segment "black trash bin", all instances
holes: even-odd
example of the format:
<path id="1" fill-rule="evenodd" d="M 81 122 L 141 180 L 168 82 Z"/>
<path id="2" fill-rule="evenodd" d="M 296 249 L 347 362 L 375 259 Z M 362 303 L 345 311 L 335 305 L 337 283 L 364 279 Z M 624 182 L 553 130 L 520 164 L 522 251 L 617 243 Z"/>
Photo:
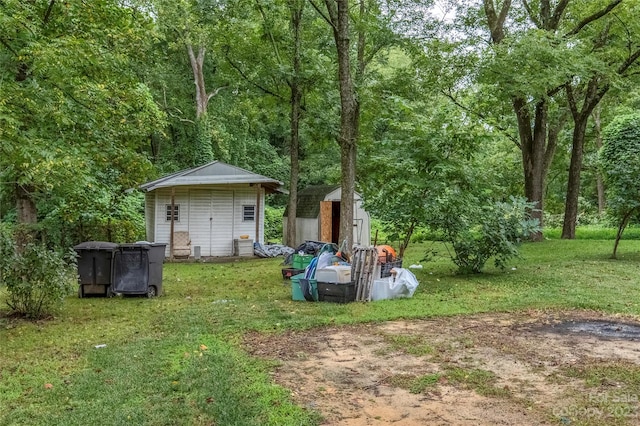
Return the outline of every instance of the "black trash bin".
<path id="1" fill-rule="evenodd" d="M 111 297 L 113 294 L 111 290 L 112 282 L 112 263 L 114 254 L 118 247 L 116 243 L 100 241 L 89 241 L 73 246 L 78 255 L 78 262 L 77 262 L 79 286 L 78 295 L 81 298 L 87 296 L 96 296 Z"/>
<path id="2" fill-rule="evenodd" d="M 151 243 L 148 254 L 149 256 L 149 286 L 155 288 L 156 296 L 161 296 L 163 293 L 162 280 L 163 282 L 163 264 L 165 257 L 166 244 L 162 243 Z"/>
<path id="3" fill-rule="evenodd" d="M 164 255 L 166 244 L 159 244 L 143 242 L 142 243 L 124 244 L 120 244 L 114 255 L 113 262 L 113 277 L 112 292 L 126 295 L 145 295 L 150 298 L 162 294 L 162 271 Z"/>

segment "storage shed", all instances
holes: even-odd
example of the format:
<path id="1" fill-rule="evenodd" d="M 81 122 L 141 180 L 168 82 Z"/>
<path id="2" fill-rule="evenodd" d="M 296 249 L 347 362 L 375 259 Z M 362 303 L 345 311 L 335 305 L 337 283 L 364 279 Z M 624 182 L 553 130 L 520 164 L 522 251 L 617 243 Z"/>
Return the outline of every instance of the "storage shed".
<path id="1" fill-rule="evenodd" d="M 296 227 L 296 246 L 308 240 L 317 241 L 333 242 L 339 245 L 339 227 L 341 187 L 337 185 L 318 185 L 307 187 L 298 193 Z M 371 245 L 370 215 L 362 207 L 362 198 L 360 194 L 354 193 L 354 204 L 353 243 L 359 245 Z M 284 235 L 286 235 L 288 213 L 288 209 L 284 212 L 283 225 Z"/>
<path id="2" fill-rule="evenodd" d="M 148 241 L 167 244 L 165 255 L 170 258 L 173 239 L 187 239 L 180 242 L 180 253 L 184 256 L 225 256 L 253 254 L 253 241 L 264 242 L 264 194 L 277 192 L 286 193 L 282 182 L 219 161 L 215 161 L 205 165 L 177 172 L 153 181 L 143 184 L 140 188 L 145 191 L 145 207 L 146 235 Z"/>

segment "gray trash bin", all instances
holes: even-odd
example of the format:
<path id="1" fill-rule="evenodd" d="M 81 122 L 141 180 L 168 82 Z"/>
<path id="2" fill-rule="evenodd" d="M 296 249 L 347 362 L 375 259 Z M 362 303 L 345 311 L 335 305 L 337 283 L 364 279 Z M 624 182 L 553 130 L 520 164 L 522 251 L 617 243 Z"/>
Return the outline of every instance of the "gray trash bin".
<path id="1" fill-rule="evenodd" d="M 77 262 L 79 286 L 78 295 L 81 298 L 87 296 L 98 296 L 109 297 L 113 294 L 111 290 L 112 282 L 112 266 L 113 256 L 118 247 L 116 243 L 100 241 L 87 241 L 73 247 L 78 255 L 78 262 Z"/>
<path id="2" fill-rule="evenodd" d="M 162 294 L 162 272 L 165 248 L 167 244 L 160 244 L 143 242 L 128 244 L 120 244 L 114 255 L 113 262 L 113 277 L 112 292 L 127 295 L 145 295 L 148 297 L 154 297 Z"/>
<path id="3" fill-rule="evenodd" d="M 163 282 L 163 264 L 165 257 L 166 244 L 160 243 L 151 243 L 149 250 L 149 286 L 155 288 L 156 296 L 161 296 L 163 293 L 162 280 Z"/>

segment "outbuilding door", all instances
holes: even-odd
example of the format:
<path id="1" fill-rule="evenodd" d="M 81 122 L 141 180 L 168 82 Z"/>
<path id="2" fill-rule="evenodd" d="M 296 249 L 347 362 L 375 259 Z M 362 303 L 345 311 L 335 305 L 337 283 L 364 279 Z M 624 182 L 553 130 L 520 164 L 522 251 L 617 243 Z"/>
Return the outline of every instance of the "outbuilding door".
<path id="1" fill-rule="evenodd" d="M 192 250 L 197 246 L 201 246 L 201 256 L 231 256 L 233 248 L 232 242 L 233 228 L 233 192 L 218 190 L 198 190 L 190 190 L 189 228 Z"/>
<path id="2" fill-rule="evenodd" d="M 331 242 L 338 244 L 339 232 L 340 208 L 340 201 L 320 201 L 320 208 L 319 222 L 320 232 L 319 231 L 320 241 Z"/>
<path id="3" fill-rule="evenodd" d="M 332 242 L 340 246 L 339 235 L 340 210 L 340 201 L 320 201 L 319 228 L 319 233 L 320 241 Z M 358 208 L 354 204 L 353 240 L 353 244 L 361 245 L 363 242 L 364 222 L 364 218 L 357 218 Z"/>

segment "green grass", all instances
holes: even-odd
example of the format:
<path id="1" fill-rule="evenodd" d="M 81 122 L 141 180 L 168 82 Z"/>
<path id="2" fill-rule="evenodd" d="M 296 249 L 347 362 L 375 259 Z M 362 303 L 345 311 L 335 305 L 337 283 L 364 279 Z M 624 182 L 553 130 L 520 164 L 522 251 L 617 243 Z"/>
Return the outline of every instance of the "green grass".
<path id="1" fill-rule="evenodd" d="M 144 424 L 149 425 L 316 425 L 321 421 L 318 414 L 293 404 L 289 391 L 274 385 L 269 374 L 274 365 L 250 357 L 239 345 L 243 333 L 252 330 L 271 333 L 322 326 L 488 312 L 564 308 L 590 309 L 640 316 L 640 241 L 622 241 L 617 261 L 609 258 L 613 241 L 587 240 L 551 240 L 523 246 L 522 258 L 512 262 L 505 272 L 489 267 L 484 275 L 458 276 L 441 243 L 412 246 L 405 256 L 405 266 L 419 262 L 428 249 L 438 252 L 422 269 L 414 270 L 420 284 L 413 298 L 364 303 L 341 304 L 292 302 L 289 284 L 281 280 L 281 259 L 261 259 L 225 263 L 164 264 L 165 296 L 155 299 L 133 298 L 67 298 L 63 310 L 51 319 L 34 323 L 7 317 L 4 288 L 0 293 L 0 368 L 0 425 Z M 426 343 L 397 341 L 398 345 L 415 345 L 423 355 L 432 350 Z M 436 377 L 418 378 L 412 389 L 426 388 Z M 108 345 L 96 350 L 98 344 Z"/>
<path id="2" fill-rule="evenodd" d="M 575 400 L 573 412 L 568 412 L 566 417 L 575 420 L 579 424 L 587 426 L 602 424 L 602 419 L 606 419 L 609 425 L 637 424 L 638 415 L 638 405 L 640 393 L 640 369 L 637 365 L 622 361 L 617 362 L 611 361 L 602 362 L 594 361 L 583 365 L 570 367 L 562 369 L 559 373 L 567 377 L 582 379 L 589 391 L 569 396 Z M 575 413 L 588 413 L 580 418 Z"/>
<path id="3" fill-rule="evenodd" d="M 450 382 L 466 388 L 472 389 L 480 395 L 494 397 L 506 397 L 510 396 L 510 392 L 506 388 L 501 388 L 496 386 L 497 377 L 492 372 L 480 369 L 466 369 L 455 367 L 447 370 L 446 377 Z"/>
<path id="4" fill-rule="evenodd" d="M 616 237 L 617 229 L 613 228 L 609 228 L 593 225 L 583 226 L 576 228 L 576 239 L 606 240 L 607 239 L 614 240 Z M 640 227 L 636 226 L 630 226 L 623 232 L 623 240 L 640 240 Z M 562 228 L 545 228 L 544 233 L 545 238 L 553 239 L 557 239 L 561 238 L 562 232 Z"/>
<path id="5" fill-rule="evenodd" d="M 432 354 L 434 351 L 433 347 L 427 343 L 424 339 L 419 336 L 391 335 L 385 335 L 384 337 L 389 343 L 389 351 L 401 350 L 408 354 L 416 356 L 424 356 Z"/>
<path id="6" fill-rule="evenodd" d="M 418 394 L 426 392 L 430 389 L 433 389 L 442 378 L 444 374 L 436 373 L 417 376 L 403 374 L 395 375 L 388 378 L 386 381 L 389 385 L 405 389 L 414 394 Z"/>

